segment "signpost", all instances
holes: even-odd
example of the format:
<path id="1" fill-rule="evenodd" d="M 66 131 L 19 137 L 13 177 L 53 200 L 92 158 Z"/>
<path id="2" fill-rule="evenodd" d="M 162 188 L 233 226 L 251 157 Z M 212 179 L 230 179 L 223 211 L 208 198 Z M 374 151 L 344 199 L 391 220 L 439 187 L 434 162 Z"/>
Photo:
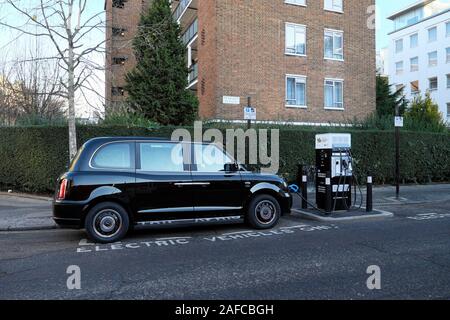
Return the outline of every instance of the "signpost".
<path id="1" fill-rule="evenodd" d="M 251 106 L 251 97 L 248 97 L 248 106 L 244 108 L 244 120 L 247 120 L 248 122 L 248 129 L 252 128 L 251 127 L 251 120 L 256 121 L 257 117 L 256 116 L 256 109 Z"/>
<path id="2" fill-rule="evenodd" d="M 399 108 L 397 105 L 395 112 L 396 116 L 395 117 L 395 150 L 396 148 L 395 154 L 396 152 L 395 161 L 395 170 L 396 190 L 396 198 L 399 199 L 400 193 L 400 130 L 404 125 L 404 121 L 403 117 L 400 116 Z"/>

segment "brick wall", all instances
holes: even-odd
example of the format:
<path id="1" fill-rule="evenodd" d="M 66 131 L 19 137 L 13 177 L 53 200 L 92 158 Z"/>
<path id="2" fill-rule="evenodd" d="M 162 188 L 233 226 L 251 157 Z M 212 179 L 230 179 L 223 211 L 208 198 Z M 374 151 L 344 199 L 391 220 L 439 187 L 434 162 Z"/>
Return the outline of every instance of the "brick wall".
<path id="1" fill-rule="evenodd" d="M 307 1 L 307 7 L 285 4 L 283 0 L 272 1 L 250 0 L 216 0 L 217 30 L 217 76 L 216 95 L 217 110 L 215 118 L 226 119 L 243 119 L 243 106 L 250 95 L 258 113 L 258 120 L 285 120 L 315 122 L 342 122 L 355 116 L 361 118 L 372 112 L 375 108 L 375 30 L 368 30 L 366 9 L 374 4 L 374 0 L 344 0 L 344 14 L 325 11 L 323 1 Z M 308 109 L 285 108 L 285 74 L 307 75 L 307 89 Z M 307 57 L 289 56 L 285 55 L 285 22 L 307 25 Z M 345 111 L 324 110 L 324 78 L 337 78 L 344 79 L 344 99 Z M 324 28 L 336 29 L 344 31 L 344 62 L 324 60 Z M 241 96 L 241 106 L 223 105 L 221 99 L 222 95 Z"/>
<path id="2" fill-rule="evenodd" d="M 107 111 L 113 109 L 116 104 L 124 100 L 127 96 L 112 96 L 111 91 L 112 87 L 123 87 L 125 84 L 125 76 L 127 72 L 133 68 L 136 63 L 132 47 L 132 41 L 136 33 L 140 18 L 141 12 L 148 7 L 150 0 L 127 0 L 123 8 L 112 8 L 112 0 L 105 0 L 105 6 L 107 23 L 106 34 L 106 46 L 107 50 L 106 59 L 106 81 L 105 88 Z M 127 59 L 124 65 L 112 65 L 112 57 L 126 57 Z M 126 29 L 124 36 L 112 36 L 112 27 L 122 28 Z"/>
<path id="3" fill-rule="evenodd" d="M 243 118 L 243 109 L 248 96 L 252 96 L 252 104 L 257 108 L 258 120 L 285 120 L 305 122 L 343 122 L 356 117 L 361 119 L 375 110 L 375 31 L 367 28 L 367 21 L 370 17 L 366 9 L 374 4 L 375 0 L 344 0 L 344 14 L 324 11 L 324 0 L 307 0 L 307 7 L 285 4 L 283 0 L 198 0 L 199 32 L 198 56 L 199 62 L 199 81 L 197 85 L 197 92 L 200 102 L 199 116 L 204 119 L 219 119 L 238 120 Z M 124 86 L 124 74 L 135 65 L 135 61 L 131 46 L 131 41 L 136 31 L 142 7 L 150 0 L 129 0 L 123 9 L 112 9 L 110 0 L 106 1 L 107 20 L 110 26 L 124 27 L 128 29 L 125 38 L 115 38 L 109 44 L 110 52 L 107 56 L 107 65 L 111 67 L 107 72 L 106 91 L 107 101 L 121 101 L 124 97 L 111 97 L 111 86 Z M 307 109 L 285 108 L 286 73 L 307 76 Z M 285 55 L 285 22 L 307 25 L 307 57 L 302 57 Z M 338 78 L 344 80 L 344 111 L 324 110 L 324 78 Z M 344 62 L 324 60 L 324 28 L 344 30 Z M 241 105 L 222 105 L 223 95 L 241 96 Z M 126 56 L 130 59 L 123 66 L 111 66 L 111 56 Z"/>

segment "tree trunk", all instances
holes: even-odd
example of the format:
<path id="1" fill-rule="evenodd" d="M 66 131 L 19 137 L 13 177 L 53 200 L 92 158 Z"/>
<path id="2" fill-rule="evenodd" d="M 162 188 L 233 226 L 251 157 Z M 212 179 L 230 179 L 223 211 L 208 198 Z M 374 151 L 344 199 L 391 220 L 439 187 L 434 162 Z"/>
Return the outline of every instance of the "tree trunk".
<path id="1" fill-rule="evenodd" d="M 76 122 L 75 107 L 75 84 L 74 80 L 75 76 L 74 71 L 74 58 L 73 43 L 72 39 L 69 39 L 69 46 L 68 69 L 68 114 L 69 136 L 69 148 L 70 160 L 73 160 L 77 152 Z"/>

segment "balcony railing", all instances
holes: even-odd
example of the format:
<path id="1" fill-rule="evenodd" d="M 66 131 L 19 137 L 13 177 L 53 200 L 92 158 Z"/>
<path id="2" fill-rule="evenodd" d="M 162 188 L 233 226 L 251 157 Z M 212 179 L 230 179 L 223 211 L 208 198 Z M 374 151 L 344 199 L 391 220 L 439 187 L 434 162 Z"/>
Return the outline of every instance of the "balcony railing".
<path id="1" fill-rule="evenodd" d="M 196 79 L 197 81 L 198 75 L 198 63 L 194 64 L 190 67 L 188 78 L 188 84 L 191 85 Z"/>
<path id="2" fill-rule="evenodd" d="M 189 6 L 193 0 L 181 0 L 179 4 L 175 10 L 174 13 L 174 17 L 176 21 L 180 21 L 179 20 L 183 14 Z"/>
<path id="3" fill-rule="evenodd" d="M 194 19 L 196 20 L 190 25 L 186 31 L 182 36 L 182 40 L 185 45 L 186 45 L 197 35 L 198 31 L 198 19 Z"/>

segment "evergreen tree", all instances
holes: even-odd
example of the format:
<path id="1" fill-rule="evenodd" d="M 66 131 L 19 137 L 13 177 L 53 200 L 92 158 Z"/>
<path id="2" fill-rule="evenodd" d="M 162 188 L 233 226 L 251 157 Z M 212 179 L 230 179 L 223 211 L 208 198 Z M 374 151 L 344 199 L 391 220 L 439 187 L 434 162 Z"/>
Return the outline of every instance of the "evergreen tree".
<path id="1" fill-rule="evenodd" d="M 428 127 L 432 127 L 436 128 L 445 127 L 442 115 L 439 111 L 438 105 L 433 101 L 429 92 L 427 92 L 424 99 L 419 93 L 412 101 L 410 106 L 406 112 L 406 118 L 420 124 L 426 125 Z"/>
<path id="2" fill-rule="evenodd" d="M 395 114 L 396 107 L 398 107 L 401 115 L 405 112 L 408 102 L 405 97 L 403 92 L 403 88 L 399 89 L 392 93 L 391 86 L 387 77 L 384 77 L 378 74 L 376 80 L 376 108 L 378 117 L 389 116 L 394 116 Z"/>
<path id="3" fill-rule="evenodd" d="M 137 62 L 136 67 L 126 75 L 126 89 L 129 94 L 128 101 L 131 109 L 149 119 L 164 125 L 173 125 L 190 124 L 196 119 L 198 107 L 198 99 L 191 91 L 186 89 L 188 82 L 188 71 L 186 61 L 186 48 L 180 38 L 180 28 L 177 22 L 172 17 L 170 5 L 168 0 L 153 0 L 151 5 L 147 12 L 142 15 L 136 36 L 133 42 L 133 46 Z"/>

